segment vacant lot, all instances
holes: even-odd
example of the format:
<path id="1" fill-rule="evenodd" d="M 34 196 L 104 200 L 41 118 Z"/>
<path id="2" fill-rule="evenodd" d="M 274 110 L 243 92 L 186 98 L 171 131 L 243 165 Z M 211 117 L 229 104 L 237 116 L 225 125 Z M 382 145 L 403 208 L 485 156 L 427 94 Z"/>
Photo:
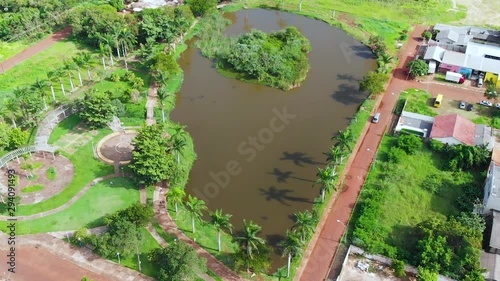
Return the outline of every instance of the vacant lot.
<path id="1" fill-rule="evenodd" d="M 500 26 L 500 7 L 497 0 L 454 0 L 459 8 L 461 7 L 466 7 L 467 11 L 466 18 L 458 21 L 463 24 L 478 25 L 485 25 Z"/>

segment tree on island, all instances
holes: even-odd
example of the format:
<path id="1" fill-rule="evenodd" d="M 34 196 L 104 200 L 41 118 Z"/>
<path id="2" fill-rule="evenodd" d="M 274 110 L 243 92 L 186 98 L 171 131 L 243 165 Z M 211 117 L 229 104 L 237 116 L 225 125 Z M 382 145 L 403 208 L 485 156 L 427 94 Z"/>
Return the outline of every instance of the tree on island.
<path id="1" fill-rule="evenodd" d="M 200 257 L 193 248 L 182 241 L 178 241 L 169 244 L 168 247 L 153 249 L 147 256 L 155 268 L 156 276 L 157 281 L 174 281 L 193 280 L 197 279 L 197 275 L 206 271 L 206 260 Z"/>
<path id="2" fill-rule="evenodd" d="M 174 156 L 168 152 L 168 140 L 162 126 L 157 124 L 150 126 L 146 126 L 140 129 L 133 141 L 134 149 L 132 153 L 132 160 L 129 166 L 135 174 L 138 183 L 144 185 L 150 185 L 171 178 L 174 172 L 175 166 Z"/>
<path id="3" fill-rule="evenodd" d="M 111 102 L 109 94 L 96 91 L 90 91 L 86 92 L 84 98 L 77 101 L 78 113 L 79 117 L 91 128 L 100 128 L 105 127 L 107 123 L 111 121 L 113 116 L 115 112 L 115 109 Z"/>
<path id="4" fill-rule="evenodd" d="M 426 75 L 428 72 L 429 67 L 425 61 L 421 59 L 416 59 L 418 60 L 414 60 L 408 63 L 409 73 L 412 77 L 417 77 Z"/>

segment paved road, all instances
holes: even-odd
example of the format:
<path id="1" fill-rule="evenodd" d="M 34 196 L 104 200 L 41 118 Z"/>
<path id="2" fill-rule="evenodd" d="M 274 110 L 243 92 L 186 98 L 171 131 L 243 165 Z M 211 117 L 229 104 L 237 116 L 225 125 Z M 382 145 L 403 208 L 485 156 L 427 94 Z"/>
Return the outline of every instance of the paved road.
<path id="1" fill-rule="evenodd" d="M 6 60 L 0 63 L 0 73 L 4 73 L 19 63 L 24 61 L 35 55 L 40 52 L 48 48 L 54 44 L 65 39 L 71 35 L 71 28 L 67 27 L 53 34 L 47 38 L 34 45 L 27 48 L 21 52 Z"/>
<path id="2" fill-rule="evenodd" d="M 361 136 L 353 151 L 354 157 L 350 158 L 342 177 L 345 181 L 345 188 L 336 196 L 332 196 L 327 209 L 328 213 L 323 216 L 318 227 L 316 234 L 305 253 L 305 257 L 298 270 L 294 280 L 309 281 L 319 281 L 327 278 L 332 261 L 356 202 L 378 146 L 385 131 L 392 118 L 392 111 L 402 90 L 413 87 L 426 89 L 428 85 L 431 92 L 437 89 L 450 92 L 449 87 L 430 83 L 407 82 L 404 67 L 413 57 L 418 46 L 422 43 L 418 38 L 425 27 L 418 26 L 412 33 L 409 41 L 401 55 L 399 64 L 384 95 L 379 98 L 375 107 L 381 113 L 381 117 L 378 124 L 367 123 Z M 456 91 L 461 93 L 465 95 L 466 91 L 457 88 Z M 453 87 L 451 92 L 455 91 Z"/>

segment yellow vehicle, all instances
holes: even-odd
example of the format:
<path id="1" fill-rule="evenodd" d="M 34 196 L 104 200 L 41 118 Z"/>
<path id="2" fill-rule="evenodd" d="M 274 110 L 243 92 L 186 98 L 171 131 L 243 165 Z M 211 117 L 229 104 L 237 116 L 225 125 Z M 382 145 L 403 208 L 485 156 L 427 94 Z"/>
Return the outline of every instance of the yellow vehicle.
<path id="1" fill-rule="evenodd" d="M 436 98 L 434 103 L 434 107 L 439 108 L 441 106 L 443 98 L 443 95 L 442 94 L 438 94 Z"/>

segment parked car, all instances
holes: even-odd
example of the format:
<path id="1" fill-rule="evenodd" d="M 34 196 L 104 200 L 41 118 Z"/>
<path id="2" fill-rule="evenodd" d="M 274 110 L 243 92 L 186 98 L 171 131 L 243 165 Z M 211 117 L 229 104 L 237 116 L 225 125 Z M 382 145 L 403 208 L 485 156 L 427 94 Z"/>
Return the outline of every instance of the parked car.
<path id="1" fill-rule="evenodd" d="M 486 100 L 483 100 L 478 103 L 481 105 L 490 107 L 494 105 L 490 102 Z"/>
<path id="2" fill-rule="evenodd" d="M 473 104 L 469 104 L 466 109 L 468 111 L 472 111 L 473 109 Z"/>
<path id="3" fill-rule="evenodd" d="M 465 109 L 466 107 L 466 103 L 463 101 L 462 100 L 459 104 L 459 108 L 461 109 Z"/>

